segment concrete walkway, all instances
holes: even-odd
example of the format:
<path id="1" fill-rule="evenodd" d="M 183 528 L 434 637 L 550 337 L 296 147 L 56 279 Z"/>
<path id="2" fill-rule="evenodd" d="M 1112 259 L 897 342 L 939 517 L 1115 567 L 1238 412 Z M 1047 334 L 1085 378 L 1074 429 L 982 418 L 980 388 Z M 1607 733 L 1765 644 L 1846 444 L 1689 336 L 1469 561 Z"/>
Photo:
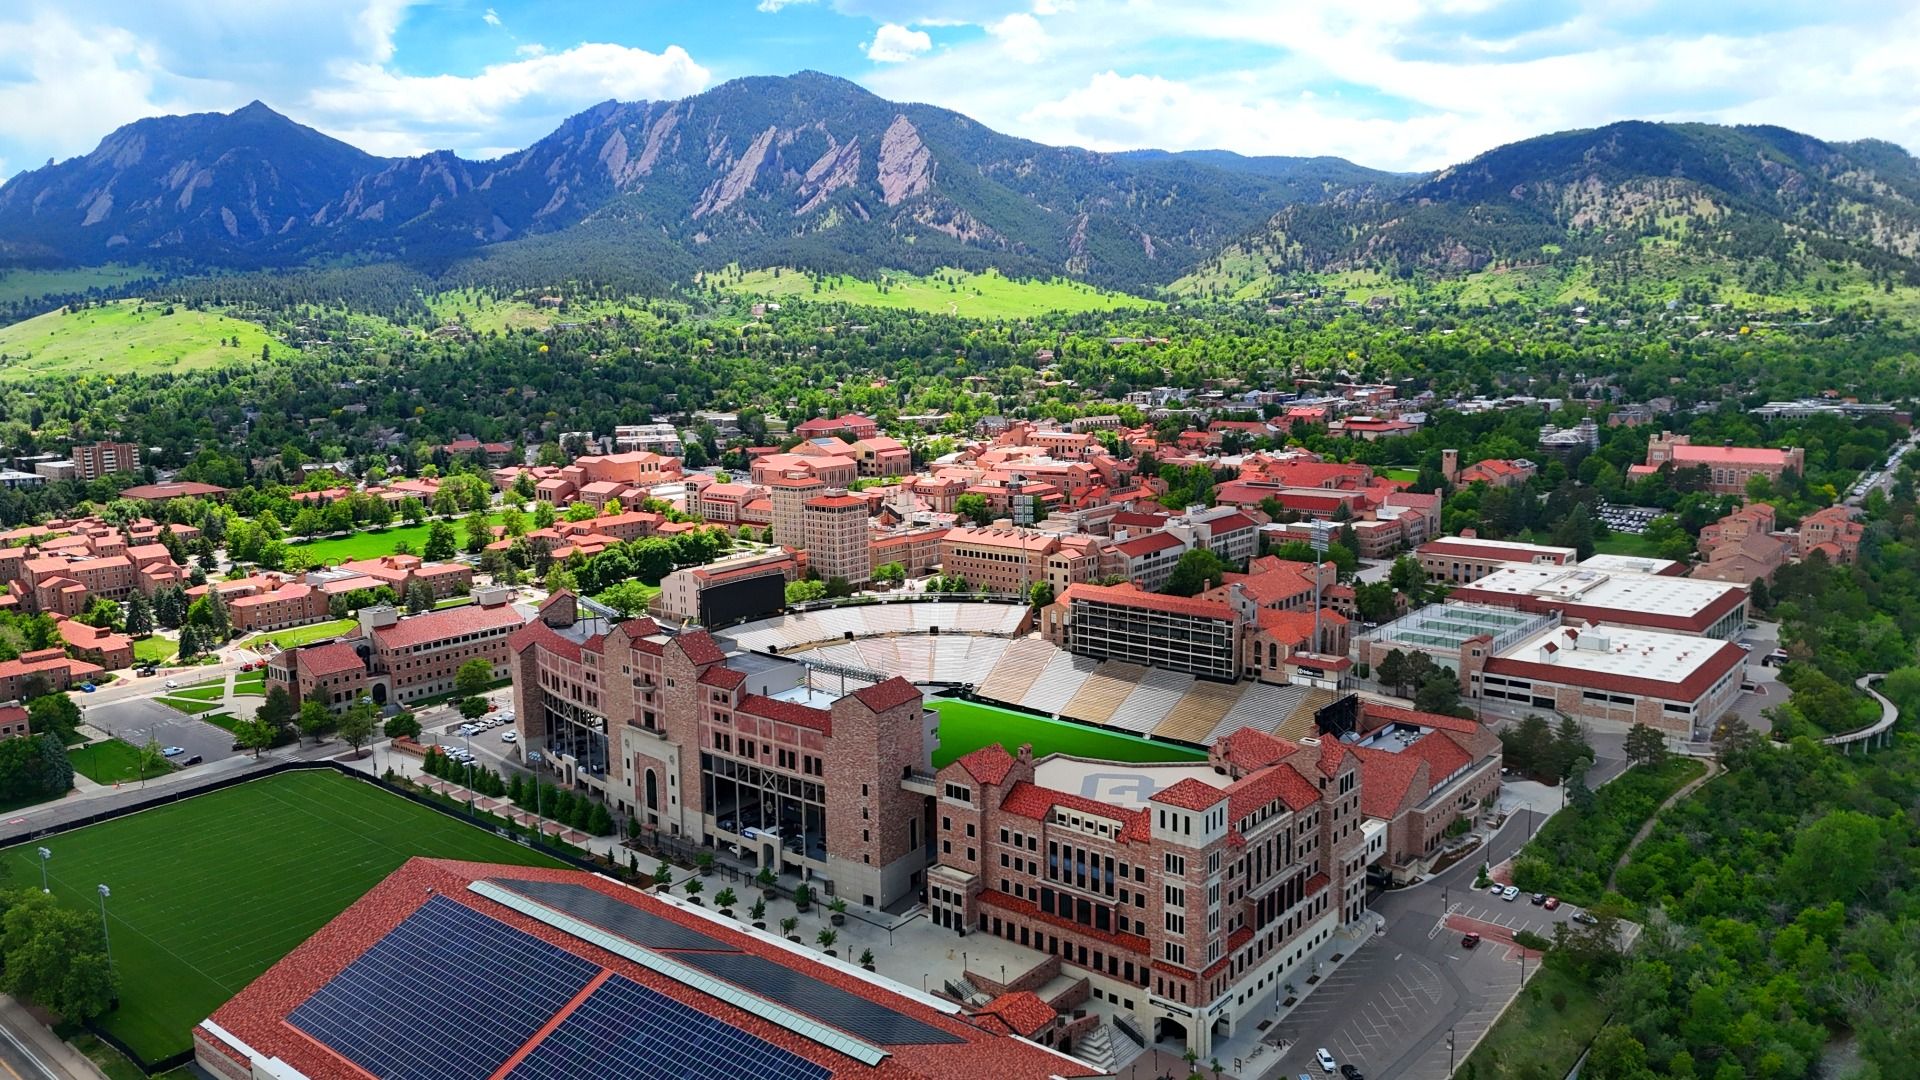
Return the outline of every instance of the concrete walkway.
<path id="1" fill-rule="evenodd" d="M 1887 673 L 1874 673 L 1861 676 L 1856 681 L 1856 687 L 1872 696 L 1881 706 L 1881 719 L 1869 727 L 1824 738 L 1822 743 L 1829 746 L 1841 746 L 1845 749 L 1856 743 L 1870 743 L 1874 740 L 1888 738 L 1891 730 L 1898 720 L 1898 708 L 1870 684 L 1884 678 Z"/>

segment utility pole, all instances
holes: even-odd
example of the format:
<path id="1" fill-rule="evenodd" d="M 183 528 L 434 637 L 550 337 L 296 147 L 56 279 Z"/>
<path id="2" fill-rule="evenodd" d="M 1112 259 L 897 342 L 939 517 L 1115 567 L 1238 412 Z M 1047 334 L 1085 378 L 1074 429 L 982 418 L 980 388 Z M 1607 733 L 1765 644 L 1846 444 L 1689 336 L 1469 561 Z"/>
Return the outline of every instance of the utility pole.
<path id="1" fill-rule="evenodd" d="M 48 872 L 47 865 L 52 853 L 47 847 L 40 845 L 37 849 L 43 881 L 43 893 L 51 893 L 48 884 Z"/>

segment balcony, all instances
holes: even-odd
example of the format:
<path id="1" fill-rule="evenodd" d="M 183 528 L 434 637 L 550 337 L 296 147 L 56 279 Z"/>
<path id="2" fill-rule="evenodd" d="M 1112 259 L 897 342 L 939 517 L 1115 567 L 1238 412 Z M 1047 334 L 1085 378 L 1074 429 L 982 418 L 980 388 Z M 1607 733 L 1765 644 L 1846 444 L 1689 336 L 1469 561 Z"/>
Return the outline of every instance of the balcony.
<path id="1" fill-rule="evenodd" d="M 917 769 L 911 769 L 902 777 L 901 786 L 903 790 L 929 797 L 936 797 L 938 793 L 935 774 L 930 771 Z"/>

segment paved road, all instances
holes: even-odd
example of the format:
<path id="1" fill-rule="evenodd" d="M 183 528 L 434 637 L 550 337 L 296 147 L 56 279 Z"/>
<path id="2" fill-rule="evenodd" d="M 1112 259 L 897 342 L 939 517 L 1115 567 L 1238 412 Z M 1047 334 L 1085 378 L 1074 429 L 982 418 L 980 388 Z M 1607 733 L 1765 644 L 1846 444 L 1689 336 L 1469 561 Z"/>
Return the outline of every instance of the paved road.
<path id="1" fill-rule="evenodd" d="M 1507 934 L 1522 928 L 1550 934 L 1552 925 L 1572 915 L 1570 906 L 1550 913 L 1525 901 L 1504 902 L 1471 887 L 1482 862 L 1499 864 L 1524 845 L 1528 832 L 1527 815 L 1519 814 L 1509 819 L 1481 853 L 1413 887 L 1384 894 L 1375 899 L 1372 910 L 1386 918 L 1388 927 L 1337 968 L 1265 1038 L 1269 1043 L 1293 1043 L 1266 1077 L 1320 1076 L 1313 1051 L 1326 1046 L 1340 1063 L 1352 1063 L 1377 1080 L 1437 1080 L 1447 1075 L 1450 1033 L 1461 1061 L 1519 987 L 1521 972 L 1518 952 L 1490 938 L 1471 952 L 1460 947 L 1460 932 L 1445 928 L 1447 918 L 1483 920 Z"/>

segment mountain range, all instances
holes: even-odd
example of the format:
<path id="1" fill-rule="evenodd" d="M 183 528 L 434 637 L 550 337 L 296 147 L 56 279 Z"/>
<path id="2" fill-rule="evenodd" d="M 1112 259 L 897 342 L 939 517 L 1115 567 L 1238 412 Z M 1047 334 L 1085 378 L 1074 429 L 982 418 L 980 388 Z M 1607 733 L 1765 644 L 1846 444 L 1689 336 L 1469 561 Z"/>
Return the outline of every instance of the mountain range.
<path id="1" fill-rule="evenodd" d="M 1130 290 L 1220 291 L 1301 273 L 1366 268 L 1450 274 L 1562 255 L 1602 256 L 1628 238 L 1659 238 L 1730 258 L 1833 259 L 1920 282 L 1920 161 L 1888 142 L 1830 143 L 1779 128 L 1631 122 L 1522 140 L 1428 176 L 1381 172 L 1334 157 L 1245 157 L 1224 151 L 1099 153 L 1007 137 L 949 109 L 886 101 L 843 79 L 809 73 L 740 79 L 679 101 L 601 104 L 570 118 L 535 145 L 492 161 L 469 161 L 443 151 L 412 158 L 377 158 L 254 103 L 232 113 L 145 118 L 109 134 L 92 153 L 15 176 L 0 187 L 0 260 L 14 265 L 136 262 L 181 270 L 400 260 L 431 270 L 526 244 L 609 252 L 675 278 L 733 263 L 851 272 L 994 266 L 1013 274 L 1065 275 Z"/>

